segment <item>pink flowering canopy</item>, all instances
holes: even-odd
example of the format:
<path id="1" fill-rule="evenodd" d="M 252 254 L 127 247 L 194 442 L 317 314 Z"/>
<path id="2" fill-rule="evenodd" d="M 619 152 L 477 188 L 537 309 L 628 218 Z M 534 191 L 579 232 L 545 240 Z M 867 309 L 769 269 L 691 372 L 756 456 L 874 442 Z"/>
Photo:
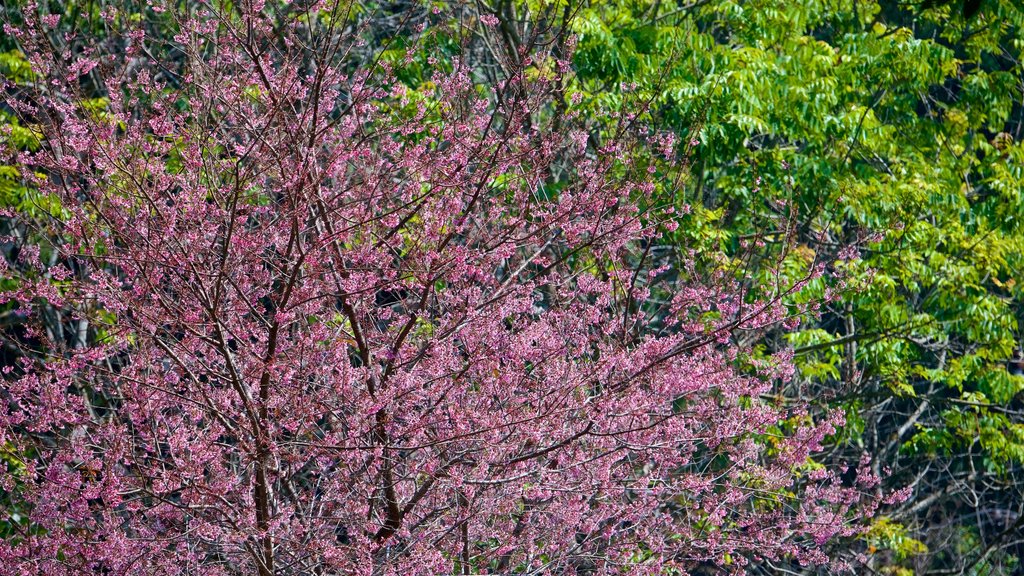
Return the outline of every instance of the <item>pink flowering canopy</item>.
<path id="1" fill-rule="evenodd" d="M 21 363 L 5 370 L 0 440 L 23 464 L 0 467 L 0 483 L 16 530 L 0 544 L 0 574 L 222 574 L 663 573 L 711 564 L 733 569 L 761 560 L 825 563 L 827 541 L 854 533 L 874 508 L 876 478 L 864 468 L 851 486 L 808 460 L 842 419 L 837 413 L 816 424 L 798 407 L 763 400 L 792 372 L 785 354 L 755 360 L 731 335 L 772 325 L 787 314 L 778 299 L 752 302 L 728 276 L 702 280 L 693 271 L 692 256 L 657 249 L 658 230 L 675 223 L 658 205 L 653 177 L 635 165 L 635 150 L 652 142 L 637 125 L 595 145 L 560 88 L 572 67 L 542 46 L 495 86 L 479 86 L 467 61 L 449 61 L 418 91 L 399 83 L 392 68 L 371 58 L 353 66 L 359 35 L 285 4 L 244 3 L 231 12 L 204 5 L 174 16 L 173 50 L 159 49 L 140 27 L 120 30 L 117 42 L 71 39 L 77 50 L 58 52 L 40 42 L 48 20 L 27 10 L 24 25 L 6 30 L 22 42 L 40 82 L 10 102 L 19 115 L 39 126 L 44 146 L 17 159 L 35 172 L 35 184 L 61 207 L 44 223 L 52 245 L 22 252 L 10 268 L 20 285 L 4 295 L 29 320 Z M 105 100 L 100 108 L 83 94 L 83 78 L 99 78 Z M 45 329 L 44 310 L 61 310 L 65 333 Z M 109 22 L 131 22 L 107 8 Z"/>

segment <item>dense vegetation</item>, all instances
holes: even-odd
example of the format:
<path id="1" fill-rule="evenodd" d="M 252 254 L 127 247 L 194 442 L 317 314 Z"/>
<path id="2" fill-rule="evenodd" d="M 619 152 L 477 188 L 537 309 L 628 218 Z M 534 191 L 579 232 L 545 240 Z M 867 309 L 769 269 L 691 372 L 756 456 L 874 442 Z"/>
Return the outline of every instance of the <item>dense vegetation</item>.
<path id="1" fill-rule="evenodd" d="M 986 2 L 973 18 L 964 18 L 952 4 L 928 9 L 906 4 L 867 2 L 801 2 L 784 8 L 769 2 L 711 2 L 679 7 L 656 2 L 620 2 L 584 8 L 575 26 L 582 36 L 577 57 L 579 84 L 597 108 L 621 105 L 621 85 L 630 86 L 668 126 L 695 139 L 693 179 L 677 195 L 694 209 L 677 233 L 679 242 L 734 255 L 742 238 L 761 237 L 790 251 L 785 257 L 796 271 L 854 238 L 883 233 L 853 264 L 849 291 L 816 318 L 766 344 L 771 347 L 793 345 L 801 368 L 800 392 L 846 408 L 852 419 L 835 442 L 837 451 L 863 447 L 893 469 L 889 482 L 914 486 L 915 496 L 879 522 L 873 547 L 889 547 L 895 555 L 874 565 L 903 565 L 918 573 L 1014 573 L 1021 552 L 1024 433 L 1021 397 L 1024 381 L 1011 370 L 1021 359 L 1021 272 L 1024 266 L 1024 166 L 1021 54 L 1024 13 L 1011 2 Z M 770 230 L 765 226 L 782 201 L 794 218 L 793 230 Z"/>
<path id="2" fill-rule="evenodd" d="M 730 277 L 751 302 L 781 297 L 795 318 L 763 327 L 715 324 L 756 361 L 791 349 L 798 374 L 763 399 L 780 408 L 807 401 L 815 419 L 842 408 L 846 421 L 796 474 L 851 464 L 841 483 L 854 487 L 862 455 L 871 454 L 871 472 L 883 478 L 878 496 L 909 486 L 910 498 L 883 508 L 856 537 L 831 541 L 832 551 L 863 573 L 1012 575 L 1024 569 L 1024 312 L 1024 82 L 1020 60 L 1024 39 L 1024 11 L 1008 0 L 909 3 L 848 0 L 825 2 L 608 0 L 599 2 L 495 0 L 488 2 L 354 2 L 303 17 L 358 37 L 343 63 L 345 73 L 385 63 L 431 122 L 451 121 L 437 104 L 436 73 L 450 73 L 457 57 L 482 96 L 516 76 L 548 82 L 553 97 L 528 120 L 556 134 L 582 128 L 591 154 L 629 137 L 608 177 L 629 182 L 649 173 L 654 193 L 638 202 L 662 237 L 616 259 L 579 259 L 571 265 L 604 274 L 613 291 L 634 288 L 617 267 L 674 275 L 644 288 L 649 300 L 623 313 L 642 315 L 648 334 L 672 331 L 660 301 L 690 279 Z M 18 253 L 40 244 L 42 260 L 53 257 L 39 222 L 61 217 L 62 202 L 39 192 L 14 153 L 46 147 L 41 132 L 7 106 L 2 111 L 9 158 L 0 170 L 0 200 L 5 208 L 6 291 L 19 285 Z M 43 11 L 59 17 L 47 39 L 59 51 L 123 43 L 124 22 L 106 20 L 104 2 L 43 3 Z M 171 13 L 122 3 L 145 29 L 154 58 L 180 63 Z M 24 56 L 25 42 L 8 35 L 0 48 L 0 67 L 11 99 L 29 91 L 36 79 Z M 74 342 L 104 337 L 55 306 L 41 314 L 52 339 Z M 25 350 L 24 318 L 9 304 L 3 313 L 4 364 L 12 367 Z M 102 116 L 111 104 L 99 68 L 78 81 L 84 103 Z M 4 536 L 13 537 L 21 503 L 4 487 Z M 794 433 L 808 416 L 792 410 L 764 437 Z M 563 172 L 545 176 L 544 195 L 556 198 L 571 181 Z M 8 443 L 2 455 L 10 471 L 23 466 L 27 457 Z M 20 26 L 21 3 L 5 3 L 5 21 Z M 746 570 L 773 574 L 778 565 L 752 560 Z M 171 72 L 162 79 L 168 91 L 180 90 Z M 798 293 L 777 291 L 812 277 Z M 267 16 L 292 13 L 271 3 Z M 182 162 L 172 145 L 166 162 Z M 732 557 L 710 563 L 735 568 Z"/>

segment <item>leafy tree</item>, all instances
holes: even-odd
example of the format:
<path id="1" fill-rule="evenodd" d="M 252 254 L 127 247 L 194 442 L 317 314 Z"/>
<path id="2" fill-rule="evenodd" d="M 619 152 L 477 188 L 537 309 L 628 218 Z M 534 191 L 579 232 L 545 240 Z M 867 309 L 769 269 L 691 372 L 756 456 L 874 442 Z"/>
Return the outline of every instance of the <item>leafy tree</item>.
<path id="1" fill-rule="evenodd" d="M 775 296 L 754 297 L 727 274 L 704 276 L 655 250 L 661 228 L 670 228 L 642 152 L 647 135 L 635 118 L 622 117 L 619 132 L 592 143 L 561 89 L 570 68 L 565 44 L 530 41 L 504 59 L 493 87 L 474 83 L 470 59 L 394 58 L 365 46 L 373 31 L 359 24 L 354 5 L 254 1 L 190 6 L 155 3 L 139 12 L 103 5 L 104 35 L 68 34 L 56 50 L 48 35 L 62 18 L 29 5 L 7 29 L 31 64 L 33 81 L 20 85 L 8 102 L 19 122 L 39 134 L 39 150 L 16 153 L 25 183 L 55 203 L 44 219 L 16 208 L 10 225 L 33 227 L 39 241 L 7 254 L 4 299 L 22 320 L 17 362 L 5 365 L 0 430 L 5 465 L 0 477 L 9 532 L 0 544 L 0 573 L 409 574 L 520 572 L 640 573 L 769 562 L 824 564 L 826 542 L 858 533 L 877 505 L 877 478 L 864 458 L 851 482 L 809 460 L 843 421 L 837 412 L 815 424 L 797 402 L 775 403 L 772 392 L 793 374 L 789 356 L 754 354 L 731 334 L 764 329 L 789 313 L 780 300 L 823 274 L 819 267 L 794 282 L 779 280 Z M 486 33 L 502 21 L 482 14 L 471 30 Z M 395 35 L 415 44 L 419 37 L 397 24 Z M 150 16 L 169 33 L 151 37 Z"/>
<path id="2" fill-rule="evenodd" d="M 632 1 L 583 4 L 573 27 L 580 35 L 575 86 L 594 116 L 648 102 L 644 115 L 693 144 L 693 181 L 676 189 L 677 202 L 689 210 L 674 233 L 680 246 L 738 261 L 744 243 L 763 243 L 765 252 L 786 259 L 781 271 L 800 276 L 815 262 L 835 260 L 845 242 L 889 231 L 845 264 L 853 290 L 826 306 L 821 316 L 771 344 L 774 348 L 795 347 L 802 391 L 851 410 L 850 426 L 836 439 L 838 451 L 869 449 L 894 468 L 889 483 L 913 485 L 915 496 L 890 514 L 909 529 L 907 539 L 879 536 L 869 541 L 873 567 L 882 567 L 881 550 L 893 548 L 894 563 L 921 573 L 1012 573 L 1021 553 L 1024 447 L 1023 379 L 1006 371 L 1023 346 L 1020 270 L 1024 269 L 1024 161 L 1020 52 L 1024 15 L 1014 2 L 955 3 L 825 2 L 774 3 L 754 0 L 683 3 Z M 880 521 L 876 535 L 902 533 Z M 791 225 L 770 228 L 781 213 Z M 613 131 L 607 123 L 593 130 Z"/>

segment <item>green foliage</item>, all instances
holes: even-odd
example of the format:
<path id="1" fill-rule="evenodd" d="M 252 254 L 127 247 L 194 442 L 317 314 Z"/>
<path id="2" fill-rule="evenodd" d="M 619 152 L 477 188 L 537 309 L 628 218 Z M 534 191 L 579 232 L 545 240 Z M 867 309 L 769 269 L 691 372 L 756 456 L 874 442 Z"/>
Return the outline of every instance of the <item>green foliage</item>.
<path id="1" fill-rule="evenodd" d="M 906 527 L 888 517 L 879 517 L 871 526 L 865 537 L 872 552 L 879 550 L 891 550 L 899 561 L 927 552 L 927 546 L 910 536 Z"/>
<path id="2" fill-rule="evenodd" d="M 15 50 L 11 50 L 6 52 L 0 53 L 0 74 L 7 78 L 9 82 L 18 83 L 23 83 L 31 81 L 33 77 L 30 64 L 25 60 L 24 55 L 19 51 Z"/>
<path id="3" fill-rule="evenodd" d="M 680 5 L 643 0 L 588 4 L 578 18 L 577 84 L 586 113 L 599 117 L 643 101 L 651 104 L 639 112 L 679 136 L 691 163 L 693 175 L 688 185 L 669 190 L 677 204 L 691 208 L 672 237 L 678 245 L 735 260 L 746 254 L 743 239 L 763 240 L 765 252 L 781 259 L 783 276 L 794 281 L 818 260 L 845 271 L 850 290 L 784 338 L 798 353 L 801 380 L 828 391 L 835 404 L 857 411 L 835 442 L 859 447 L 874 441 L 879 458 L 896 460 L 908 479 L 924 473 L 936 456 L 945 460 L 946 476 L 924 475 L 928 490 L 944 490 L 952 477 L 976 468 L 1004 478 L 1024 464 L 1024 438 L 1019 406 L 1024 379 L 1008 375 L 1005 363 L 1022 348 L 1024 244 L 1024 114 L 1020 89 L 1023 12 L 1014 2 L 992 0 L 964 19 L 960 5 L 818 0 L 784 4 L 763 0 L 717 0 Z M 870 238 L 855 261 L 837 262 L 835 247 Z M 984 496 L 994 503 L 1021 497 L 1011 480 Z M 890 540 L 907 531 L 901 524 L 884 524 L 876 537 Z M 798 298 L 820 298 L 827 285 L 817 281 Z M 896 560 L 908 559 L 914 550 L 904 549 Z M 764 274 L 754 285 L 771 286 Z"/>

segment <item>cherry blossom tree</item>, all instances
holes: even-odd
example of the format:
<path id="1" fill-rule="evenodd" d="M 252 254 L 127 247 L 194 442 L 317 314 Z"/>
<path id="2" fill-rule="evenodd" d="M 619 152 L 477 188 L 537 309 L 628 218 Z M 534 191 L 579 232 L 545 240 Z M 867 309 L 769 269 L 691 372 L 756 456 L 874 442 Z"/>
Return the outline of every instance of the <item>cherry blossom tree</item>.
<path id="1" fill-rule="evenodd" d="M 815 423 L 798 405 L 768 399 L 792 371 L 787 356 L 758 357 L 735 336 L 786 320 L 779 296 L 754 301 L 734 274 L 701 279 L 691 265 L 696 256 L 658 248 L 658 232 L 674 225 L 671 211 L 658 209 L 654 159 L 637 151 L 653 142 L 670 157 L 683 147 L 624 118 L 617 138 L 594 143 L 561 88 L 572 67 L 564 55 L 539 42 L 507 65 L 512 72 L 494 85 L 480 85 L 466 60 L 440 61 L 429 82 L 414 89 L 398 81 L 398 71 L 364 46 L 367 29 L 347 24 L 345 3 L 246 2 L 139 8 L 168 22 L 174 33 L 162 43 L 125 11 L 103 9 L 113 33 L 101 40 L 69 35 L 54 48 L 51 18 L 31 6 L 5 30 L 25 46 L 37 83 L 10 91 L 9 106 L 41 133 L 41 149 L 17 154 L 31 183 L 60 206 L 44 222 L 49 244 L 24 247 L 5 267 L 18 284 L 3 297 L 26 320 L 19 361 L 5 367 L 0 436 L 6 455 L 0 478 L 11 534 L 0 543 L 0 574 L 216 574 L 683 573 L 705 564 L 738 570 L 751 561 L 826 563 L 826 542 L 855 533 L 877 503 L 876 478 L 864 468 L 850 483 L 808 460 L 843 418 L 835 413 Z"/>

